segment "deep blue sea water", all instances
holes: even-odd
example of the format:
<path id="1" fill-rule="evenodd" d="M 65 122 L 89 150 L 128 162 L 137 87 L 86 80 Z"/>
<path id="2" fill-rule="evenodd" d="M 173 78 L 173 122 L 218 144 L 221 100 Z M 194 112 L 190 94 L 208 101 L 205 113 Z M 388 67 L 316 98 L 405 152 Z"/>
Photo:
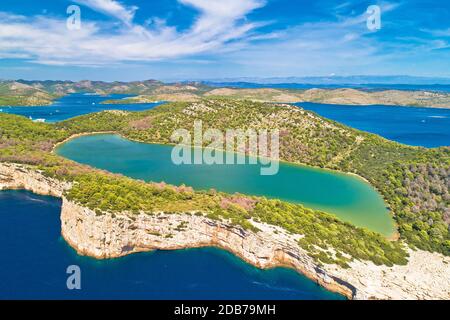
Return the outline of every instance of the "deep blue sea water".
<path id="1" fill-rule="evenodd" d="M 409 145 L 429 147 L 450 146 L 450 109 L 425 108 L 390 106 L 354 106 L 334 105 L 307 103 L 301 103 L 295 104 L 305 109 L 313 111 L 322 116 L 339 122 L 355 128 L 380 135 L 388 139 Z"/>
<path id="2" fill-rule="evenodd" d="M 224 251 L 213 248 L 137 254 L 114 260 L 100 261 L 77 255 L 60 236 L 60 201 L 54 198 L 37 196 L 23 191 L 0 191 L 0 237 L 2 244 L 2 253 L 0 257 L 0 299 L 23 298 L 43 299 L 60 298 L 190 299 L 337 299 L 342 297 L 322 289 L 313 282 L 291 270 L 281 268 L 265 271 L 254 268 Z M 303 108 L 314 111 L 323 116 L 359 129 L 379 134 L 387 138 L 408 144 L 432 147 L 450 144 L 450 110 L 418 108 L 375 106 L 338 106 L 302 103 Z M 150 109 L 159 104 L 119 105 L 99 105 L 105 99 L 125 97 L 118 95 L 104 97 L 95 95 L 75 94 L 60 99 L 49 107 L 1 107 L 2 112 L 19 114 L 36 119 L 44 119 L 48 122 L 61 121 L 78 115 L 110 109 L 116 109 L 134 111 Z M 82 290 L 73 292 L 66 289 L 66 267 L 73 264 L 80 265 L 82 272 Z"/>
<path id="3" fill-rule="evenodd" d="M 260 270 L 249 265 L 225 251 L 212 248 L 181 250 L 171 252 L 159 251 L 135 254 L 114 260 L 97 260 L 77 255 L 75 251 L 67 245 L 60 235 L 60 200 L 52 197 L 38 196 L 26 191 L 1 191 L 0 196 L 0 235 L 2 250 L 0 257 L 0 299 L 169 299 L 343 299 L 343 297 L 327 291 L 305 277 L 298 274 L 292 270 L 281 268 L 269 270 Z M 67 277 L 66 270 L 69 265 L 78 265 L 81 270 L 81 290 L 69 291 L 66 286 Z"/>
<path id="4" fill-rule="evenodd" d="M 297 103 L 301 107 L 315 112 L 322 116 L 345 124 L 355 128 L 377 134 L 392 140 L 411 145 L 429 147 L 450 146 L 450 109 L 380 106 L 352 106 L 306 103 Z M 109 99 L 120 99 L 128 95 L 117 95 L 103 96 L 79 93 L 63 97 L 50 106 L 38 107 L 0 107 L 0 112 L 18 114 L 35 119 L 43 119 L 47 122 L 55 122 L 64 120 L 84 114 L 106 110 L 144 111 L 153 108 L 165 102 L 145 104 L 125 104 L 103 105 L 99 102 Z"/>
<path id="5" fill-rule="evenodd" d="M 50 106 L 32 107 L 0 107 L 1 112 L 16 114 L 30 117 L 34 120 L 39 119 L 45 119 L 46 122 L 55 122 L 65 120 L 80 115 L 107 110 L 141 111 L 154 108 L 154 107 L 163 103 L 164 102 L 136 104 L 99 104 L 103 101 L 111 99 L 119 99 L 130 96 L 128 95 L 120 95 L 118 94 L 103 96 L 87 93 L 78 93 L 65 96 L 57 100 Z"/>

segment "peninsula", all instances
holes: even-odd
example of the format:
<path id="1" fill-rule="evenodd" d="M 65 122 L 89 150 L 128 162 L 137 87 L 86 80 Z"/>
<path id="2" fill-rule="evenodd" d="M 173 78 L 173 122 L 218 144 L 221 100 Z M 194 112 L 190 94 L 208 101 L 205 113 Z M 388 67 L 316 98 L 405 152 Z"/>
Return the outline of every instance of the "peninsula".
<path id="1" fill-rule="evenodd" d="M 21 116 L 0 114 L 0 189 L 26 189 L 36 193 L 53 195 L 63 199 L 61 218 L 62 233 L 67 242 L 82 254 L 102 259 L 122 256 L 136 252 L 158 249 L 168 250 L 191 247 L 216 246 L 230 251 L 250 263 L 262 268 L 288 266 L 306 275 L 328 289 L 355 299 L 450 299 L 450 274 L 449 197 L 450 148 L 428 149 L 403 145 L 326 120 L 313 113 L 288 105 L 277 105 L 230 99 L 203 99 L 197 102 L 172 103 L 142 112 L 107 111 L 82 116 L 55 124 L 35 123 Z M 129 139 L 150 143 L 169 144 L 171 132 L 176 128 L 191 130 L 196 119 L 219 128 L 238 128 L 245 124 L 249 128 L 276 128 L 280 130 L 280 157 L 286 161 L 353 173 L 363 177 L 382 194 L 397 224 L 398 240 L 389 240 L 377 233 L 350 225 L 325 212 L 316 211 L 300 205 L 248 195 L 230 194 L 215 191 L 199 192 L 185 186 L 172 186 L 161 183 L 146 183 L 78 164 L 51 153 L 56 145 L 76 135 L 98 132 L 115 132 Z"/>

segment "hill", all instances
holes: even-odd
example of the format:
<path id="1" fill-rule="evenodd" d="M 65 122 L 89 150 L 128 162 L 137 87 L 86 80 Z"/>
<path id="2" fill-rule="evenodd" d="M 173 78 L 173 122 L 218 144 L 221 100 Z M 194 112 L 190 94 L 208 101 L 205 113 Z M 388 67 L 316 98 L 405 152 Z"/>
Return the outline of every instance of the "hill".
<path id="1" fill-rule="evenodd" d="M 0 81 L 0 106 L 13 106 L 17 105 L 30 106 L 35 106 L 50 105 L 55 96 L 51 94 L 46 91 L 20 82 L 12 81 Z"/>
<path id="2" fill-rule="evenodd" d="M 108 131 L 117 132 L 131 139 L 152 143 L 172 143 L 170 136 L 175 129 L 184 128 L 192 131 L 194 120 L 202 119 L 204 129 L 210 128 L 225 129 L 230 128 L 279 129 L 281 134 L 280 143 L 280 156 L 283 160 L 358 174 L 366 179 L 382 193 L 397 223 L 400 236 L 411 246 L 450 255 L 450 238 L 449 234 L 450 212 L 449 180 L 450 172 L 450 148 L 429 149 L 407 146 L 384 139 L 378 136 L 353 129 L 320 117 L 313 113 L 288 105 L 277 105 L 243 101 L 219 100 L 203 100 L 199 102 L 187 103 L 175 103 L 161 106 L 149 111 L 132 113 L 112 111 L 86 115 L 62 122 L 55 125 L 36 124 L 23 120 L 7 125 L 14 116 L 1 115 L 5 122 L 2 126 L 2 159 L 8 161 L 40 162 L 42 157 L 46 159 L 50 156 L 46 152 L 50 150 L 53 144 L 75 134 Z"/>
<path id="3" fill-rule="evenodd" d="M 309 102 L 331 104 L 358 105 L 377 105 L 414 106 L 444 108 L 450 108 L 450 93 L 416 90 L 383 90 L 373 91 L 358 89 L 341 88 L 337 89 L 310 89 L 306 90 L 294 89 L 261 88 L 243 89 L 228 87 L 216 88 L 197 82 L 172 83 L 168 84 L 154 80 L 126 82 L 81 81 L 77 82 L 67 81 L 31 81 L 19 80 L 17 81 L 0 81 L 0 106 L 5 105 L 29 106 L 34 105 L 48 105 L 56 98 L 73 93 L 84 92 L 89 92 L 101 95 L 120 94 L 134 95 L 132 97 L 104 101 L 103 104 L 124 104 L 145 103 L 157 101 L 198 101 L 204 98 L 220 98 L 248 100 L 260 102 L 290 103 L 299 102 Z"/>

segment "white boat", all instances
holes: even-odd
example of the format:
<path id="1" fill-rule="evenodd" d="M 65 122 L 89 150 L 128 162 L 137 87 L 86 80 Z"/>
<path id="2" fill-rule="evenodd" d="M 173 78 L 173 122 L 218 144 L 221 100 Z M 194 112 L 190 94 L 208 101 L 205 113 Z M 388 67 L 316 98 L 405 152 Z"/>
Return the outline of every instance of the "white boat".
<path id="1" fill-rule="evenodd" d="M 38 118 L 38 119 L 32 121 L 35 122 L 44 123 L 46 120 L 42 118 Z"/>

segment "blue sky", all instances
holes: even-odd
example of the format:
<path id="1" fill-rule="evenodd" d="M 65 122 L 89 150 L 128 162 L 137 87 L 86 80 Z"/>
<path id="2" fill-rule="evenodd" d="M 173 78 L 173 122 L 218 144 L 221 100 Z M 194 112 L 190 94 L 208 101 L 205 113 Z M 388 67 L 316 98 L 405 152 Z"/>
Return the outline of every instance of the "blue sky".
<path id="1" fill-rule="evenodd" d="M 299 0 L 43 0 L 1 0 L 0 13 L 0 79 L 47 79 L 138 80 L 154 78 L 165 80 L 202 79 L 234 77 L 266 77 L 352 75 L 405 75 L 439 77 L 450 77 L 450 2 L 439 0 L 367 1 Z M 81 30 L 67 29 L 67 7 L 75 4 L 81 8 Z M 377 4 L 381 10 L 381 30 L 367 29 L 367 7 Z"/>

